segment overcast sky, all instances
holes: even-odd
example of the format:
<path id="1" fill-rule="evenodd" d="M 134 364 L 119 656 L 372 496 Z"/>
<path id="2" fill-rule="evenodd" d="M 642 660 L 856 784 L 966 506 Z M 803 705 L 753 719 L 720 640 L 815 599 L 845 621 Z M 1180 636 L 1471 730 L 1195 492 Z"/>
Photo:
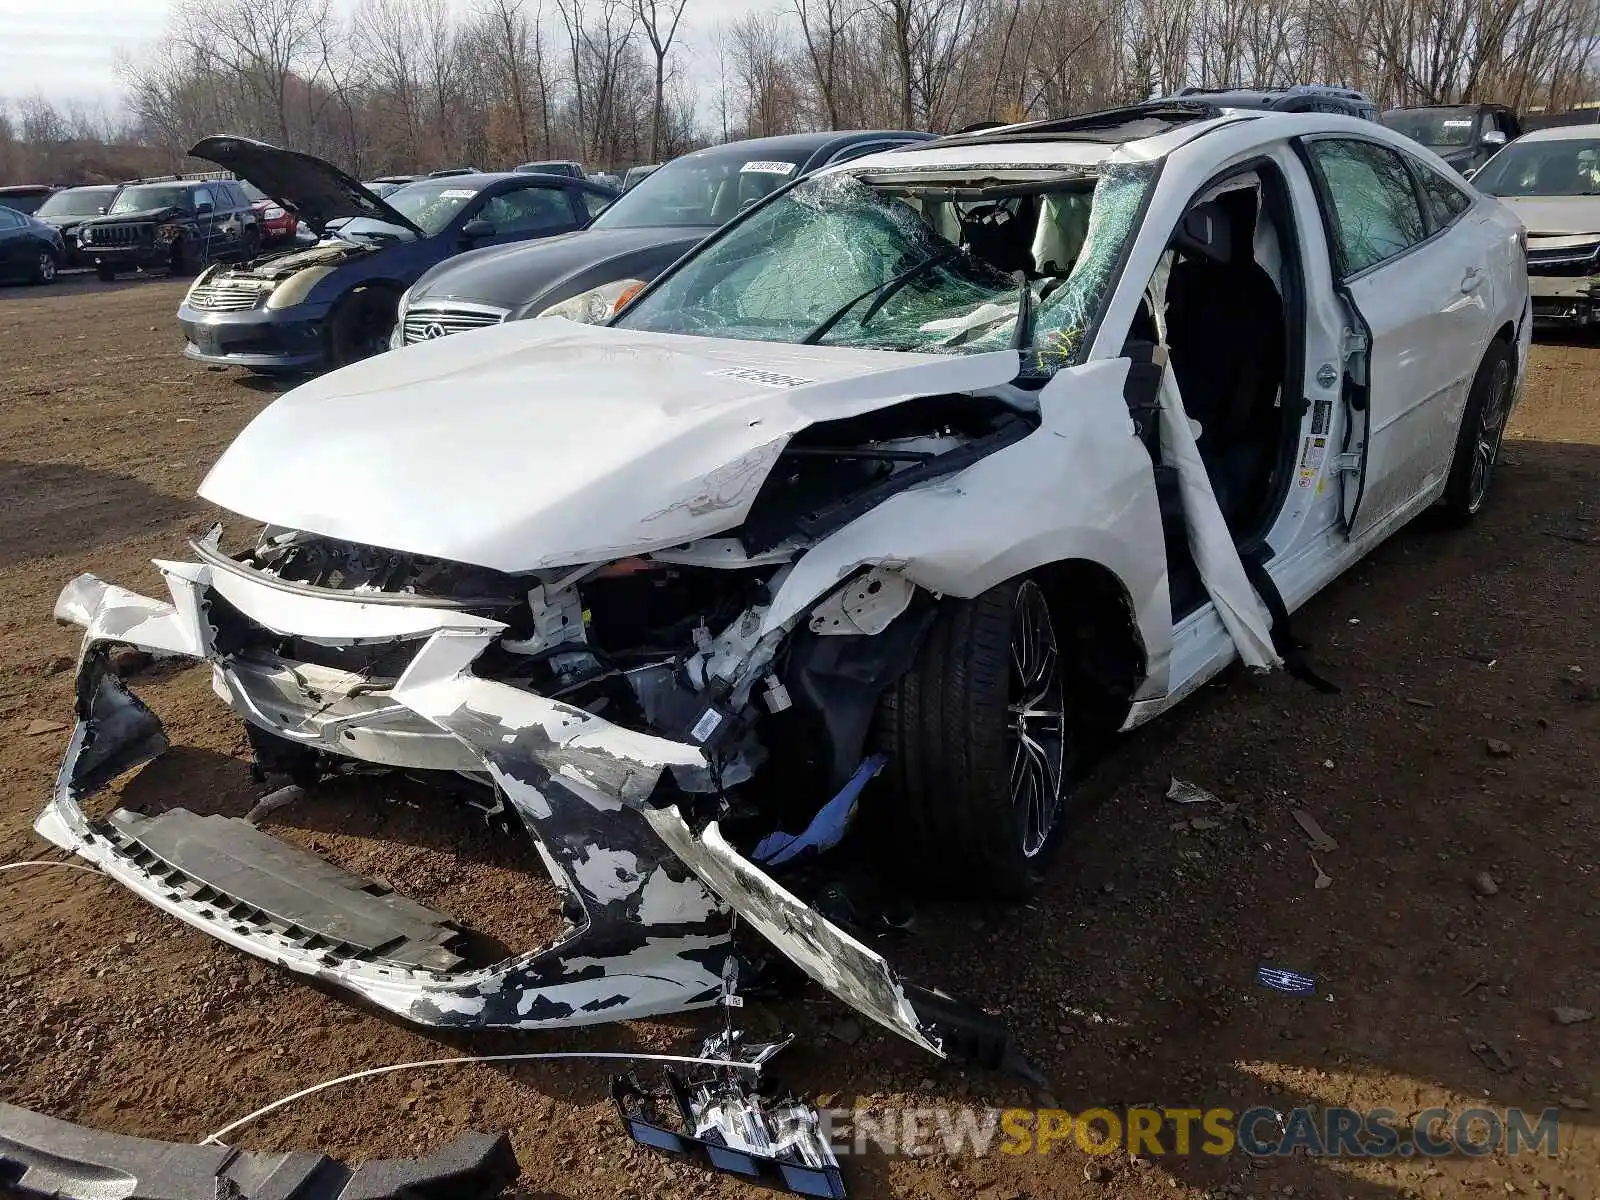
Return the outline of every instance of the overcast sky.
<path id="1" fill-rule="evenodd" d="M 121 93 L 114 66 L 119 49 L 135 53 L 160 35 L 172 0 L 0 0 L 0 99 L 12 101 L 38 93 L 60 106 L 73 101 L 115 108 Z M 714 53 L 710 48 L 710 29 L 718 22 L 752 9 L 787 7 L 787 0 L 689 0 L 679 39 L 689 53 L 686 68 L 703 89 L 715 74 Z"/>
<path id="2" fill-rule="evenodd" d="M 120 91 L 114 71 L 114 58 L 119 47 L 132 49 L 159 36 L 168 10 L 168 0 L 0 0 L 0 91 L 9 101 L 38 92 L 59 104 L 74 101 L 114 105 Z"/>

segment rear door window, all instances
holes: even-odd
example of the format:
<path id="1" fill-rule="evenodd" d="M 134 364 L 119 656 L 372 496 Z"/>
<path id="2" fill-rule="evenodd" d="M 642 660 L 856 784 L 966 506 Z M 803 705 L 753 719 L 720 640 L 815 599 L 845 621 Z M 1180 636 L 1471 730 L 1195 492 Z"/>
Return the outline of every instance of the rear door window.
<path id="1" fill-rule="evenodd" d="M 1346 279 L 1393 258 L 1426 239 L 1429 231 L 1412 177 L 1399 152 L 1360 139 L 1322 138 L 1307 143 L 1309 154 L 1331 203 L 1334 242 L 1338 252 L 1340 273 Z"/>
<path id="2" fill-rule="evenodd" d="M 1438 172 L 1415 159 L 1411 159 L 1410 164 L 1418 179 L 1430 224 L 1433 230 L 1443 229 L 1452 224 L 1471 204 L 1471 199 L 1462 189 Z"/>

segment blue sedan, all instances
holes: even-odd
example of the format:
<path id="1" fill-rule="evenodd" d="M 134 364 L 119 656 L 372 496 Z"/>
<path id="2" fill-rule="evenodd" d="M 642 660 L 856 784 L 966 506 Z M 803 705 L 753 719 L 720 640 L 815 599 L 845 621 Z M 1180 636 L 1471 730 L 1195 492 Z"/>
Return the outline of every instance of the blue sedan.
<path id="1" fill-rule="evenodd" d="M 207 137 L 189 152 L 235 173 L 290 210 L 318 236 L 317 244 L 266 255 L 240 265 L 216 264 L 196 279 L 177 312 L 189 358 L 212 364 L 241 366 L 260 373 L 305 372 L 355 361 L 385 349 L 401 294 L 429 268 L 465 250 L 562 234 L 582 227 L 617 195 L 616 190 L 584 180 L 524 173 L 477 173 L 419 180 L 381 198 L 325 160 L 237 136 Z"/>

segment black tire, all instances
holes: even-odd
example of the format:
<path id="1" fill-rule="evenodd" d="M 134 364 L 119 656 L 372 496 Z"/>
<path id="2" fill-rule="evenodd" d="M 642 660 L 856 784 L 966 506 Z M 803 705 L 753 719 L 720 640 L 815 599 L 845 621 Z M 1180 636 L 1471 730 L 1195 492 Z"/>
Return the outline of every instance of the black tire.
<path id="1" fill-rule="evenodd" d="M 35 262 L 31 281 L 39 285 L 47 285 L 54 282 L 58 276 L 59 264 L 54 253 L 48 249 L 40 251 Z"/>
<path id="2" fill-rule="evenodd" d="M 1511 347 L 1502 338 L 1496 338 L 1489 346 L 1474 378 L 1462 416 L 1449 475 L 1443 497 L 1443 511 L 1447 522 L 1464 526 L 1480 512 L 1486 499 L 1510 411 L 1515 385 L 1515 369 Z"/>
<path id="3" fill-rule="evenodd" d="M 117 272 L 115 268 L 111 265 L 103 263 L 95 263 L 95 272 L 98 278 L 102 281 L 109 282 L 115 280 Z"/>
<path id="4" fill-rule="evenodd" d="M 248 263 L 259 255 L 261 248 L 261 236 L 258 228 L 252 227 L 245 231 L 239 258 L 240 263 Z"/>
<path id="5" fill-rule="evenodd" d="M 174 276 L 192 276 L 206 265 L 203 251 L 188 237 L 180 237 L 174 244 L 171 252 L 170 273 Z"/>
<path id="6" fill-rule="evenodd" d="M 1004 583 L 969 601 L 945 601 L 910 670 L 884 693 L 877 718 L 876 743 L 889 758 L 878 803 L 877 840 L 913 878 L 947 892 L 1010 899 L 1024 899 L 1037 888 L 1056 843 L 1076 757 L 1056 625 L 1044 590 L 1031 578 Z M 1026 667 L 1016 648 L 1031 630 L 1043 633 L 1051 650 L 1030 690 L 1039 691 L 1032 704 L 1021 704 Z M 1027 775 L 1018 765 L 1034 770 L 1041 790 L 1038 814 L 1028 806 Z M 1017 725 L 1029 726 L 1037 756 L 1019 741 Z M 1019 708 L 1039 714 L 1031 718 L 1019 715 Z"/>
<path id="7" fill-rule="evenodd" d="M 331 364 L 338 367 L 369 357 L 386 350 L 397 314 L 398 296 L 390 289 L 379 287 L 357 288 L 342 299 L 329 319 L 327 335 L 327 355 Z"/>

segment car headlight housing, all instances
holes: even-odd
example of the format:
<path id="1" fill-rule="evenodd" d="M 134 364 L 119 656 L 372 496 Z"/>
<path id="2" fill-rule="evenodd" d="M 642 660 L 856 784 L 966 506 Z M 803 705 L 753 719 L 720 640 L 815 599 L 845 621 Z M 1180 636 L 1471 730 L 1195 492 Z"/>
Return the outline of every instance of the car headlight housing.
<path id="1" fill-rule="evenodd" d="M 182 237 L 183 230 L 179 224 L 167 223 L 157 226 L 155 237 L 158 245 L 168 245 Z"/>
<path id="2" fill-rule="evenodd" d="M 304 301 L 314 286 L 336 269 L 336 265 L 325 264 L 305 268 L 279 283 L 266 300 L 265 308 L 275 310 L 291 307 Z"/>
<path id="3" fill-rule="evenodd" d="M 559 316 L 575 322 L 596 324 L 607 320 L 640 289 L 647 281 L 629 278 L 600 285 L 542 310 L 537 316 Z"/>
<path id="4" fill-rule="evenodd" d="M 261 212 L 262 219 L 270 221 L 281 219 L 286 215 L 286 210 L 281 207 L 273 205 L 274 206 L 268 206 Z"/>

